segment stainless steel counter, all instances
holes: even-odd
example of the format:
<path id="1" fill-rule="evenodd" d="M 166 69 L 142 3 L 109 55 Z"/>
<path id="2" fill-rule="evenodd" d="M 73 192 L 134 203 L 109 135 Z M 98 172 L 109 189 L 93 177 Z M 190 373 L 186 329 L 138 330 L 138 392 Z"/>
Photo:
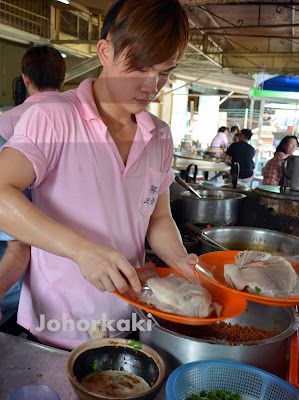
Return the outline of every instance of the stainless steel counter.
<path id="1" fill-rule="evenodd" d="M 3 333 L 0 333 L 0 400 L 9 400 L 14 390 L 24 385 L 36 383 L 48 385 L 57 391 L 60 396 L 61 400 L 78 400 L 78 398 L 73 390 L 65 372 L 65 363 L 70 352 L 35 343 L 25 339 Z M 156 400 L 166 400 L 164 389 L 163 387 Z M 37 375 L 42 374 L 42 376 Z"/>

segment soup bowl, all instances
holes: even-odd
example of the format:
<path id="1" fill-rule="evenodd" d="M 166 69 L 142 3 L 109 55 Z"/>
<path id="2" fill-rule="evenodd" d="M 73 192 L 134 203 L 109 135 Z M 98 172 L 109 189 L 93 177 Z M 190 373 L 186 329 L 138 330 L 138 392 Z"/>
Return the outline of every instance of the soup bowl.
<path id="1" fill-rule="evenodd" d="M 79 346 L 72 351 L 67 359 L 66 372 L 72 386 L 78 397 L 82 400 L 110 399 L 117 400 L 123 399 L 148 400 L 154 399 L 160 391 L 165 378 L 165 373 L 166 369 L 164 361 L 157 351 L 142 343 L 127 339 L 116 339 L 107 338 L 103 339 L 98 339 L 87 342 Z M 134 384 L 134 378 L 138 377 L 143 379 L 147 383 L 147 387 L 137 394 L 126 392 L 127 389 L 123 381 L 124 389 L 122 395 L 115 391 L 115 396 L 110 386 L 110 392 L 100 391 L 90 387 L 87 389 L 82 383 L 87 376 L 92 378 L 95 377 L 94 373 L 104 371 L 112 375 L 111 371 L 120 371 L 126 378 L 129 377 Z M 120 380 L 125 379 L 120 376 Z M 113 378 L 110 376 L 109 381 Z"/>

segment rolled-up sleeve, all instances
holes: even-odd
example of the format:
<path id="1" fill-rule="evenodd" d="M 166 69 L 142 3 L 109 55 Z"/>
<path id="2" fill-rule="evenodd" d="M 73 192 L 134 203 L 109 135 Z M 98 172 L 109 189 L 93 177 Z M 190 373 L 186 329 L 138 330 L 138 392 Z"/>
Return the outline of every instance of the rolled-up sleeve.
<path id="1" fill-rule="evenodd" d="M 44 112 L 36 106 L 33 106 L 23 114 L 23 115 L 16 126 L 14 135 L 6 142 L 3 148 L 9 147 L 18 150 L 24 154 L 28 160 L 30 160 L 33 166 L 36 175 L 36 179 L 29 188 L 33 188 L 37 186 L 41 183 L 54 167 L 57 160 L 57 137 L 56 133 Z"/>
<path id="2" fill-rule="evenodd" d="M 165 132 L 163 136 L 162 135 L 163 142 L 165 146 L 165 156 L 162 169 L 166 174 L 165 178 L 164 178 L 162 183 L 161 183 L 159 192 L 160 194 L 164 192 L 171 184 L 174 181 L 175 177 L 174 173 L 171 166 L 173 157 L 173 143 L 170 129 L 168 126 L 164 128 Z"/>

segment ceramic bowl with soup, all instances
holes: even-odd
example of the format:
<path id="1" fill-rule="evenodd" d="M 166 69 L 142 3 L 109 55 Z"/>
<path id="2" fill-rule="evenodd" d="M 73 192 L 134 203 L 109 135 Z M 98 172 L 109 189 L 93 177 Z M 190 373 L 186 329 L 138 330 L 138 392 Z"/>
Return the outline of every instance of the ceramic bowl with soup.
<path id="1" fill-rule="evenodd" d="M 109 399 L 118 400 L 123 399 L 146 400 L 150 400 L 156 397 L 162 386 L 165 376 L 165 363 L 161 356 L 154 350 L 150 347 L 139 342 L 126 339 L 99 339 L 84 343 L 73 350 L 68 357 L 66 368 L 67 375 L 76 393 L 81 400 Z"/>

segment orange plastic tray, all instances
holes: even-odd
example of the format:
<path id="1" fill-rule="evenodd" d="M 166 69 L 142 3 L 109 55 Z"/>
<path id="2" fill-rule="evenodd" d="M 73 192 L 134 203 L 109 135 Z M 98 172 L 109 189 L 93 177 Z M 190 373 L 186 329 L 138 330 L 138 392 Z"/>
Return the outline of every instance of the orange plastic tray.
<path id="1" fill-rule="evenodd" d="M 247 300 L 234 293 L 229 293 L 221 288 L 218 288 L 210 284 L 210 282 L 202 281 L 202 286 L 206 288 L 211 293 L 213 301 L 222 305 L 222 308 L 220 318 L 213 314 L 209 317 L 203 319 L 186 317 L 164 312 L 139 300 L 135 292 L 131 288 L 124 295 L 117 292 L 114 293 L 124 300 L 154 315 L 167 320 L 183 324 L 196 325 L 204 325 L 213 323 L 217 321 L 232 318 L 244 312 L 247 305 Z M 172 273 L 181 275 L 177 270 L 170 268 L 165 268 L 157 267 L 156 269 L 160 277 L 165 277 Z"/>
<path id="2" fill-rule="evenodd" d="M 292 335 L 291 339 L 290 360 L 288 379 L 289 383 L 290 383 L 299 389 L 299 354 L 298 356 L 299 350 L 299 329 Z M 298 314 L 299 309 L 298 306 L 296 309 Z"/>
<path id="3" fill-rule="evenodd" d="M 242 297 L 248 300 L 259 303 L 268 305 L 281 306 L 293 306 L 299 304 L 299 298 L 293 298 L 291 297 L 287 299 L 268 297 L 252 294 L 227 287 L 227 284 L 224 278 L 224 264 L 234 264 L 235 260 L 234 258 L 240 251 L 231 250 L 233 251 L 220 251 L 209 253 L 199 256 L 198 264 L 212 273 L 217 282 L 215 282 L 206 275 L 198 271 L 198 273 L 203 280 L 209 282 L 215 287 L 223 289 L 228 293 L 233 294 L 237 294 Z M 296 272 L 299 277 L 299 262 L 292 260 L 286 258 L 292 265 Z"/>

